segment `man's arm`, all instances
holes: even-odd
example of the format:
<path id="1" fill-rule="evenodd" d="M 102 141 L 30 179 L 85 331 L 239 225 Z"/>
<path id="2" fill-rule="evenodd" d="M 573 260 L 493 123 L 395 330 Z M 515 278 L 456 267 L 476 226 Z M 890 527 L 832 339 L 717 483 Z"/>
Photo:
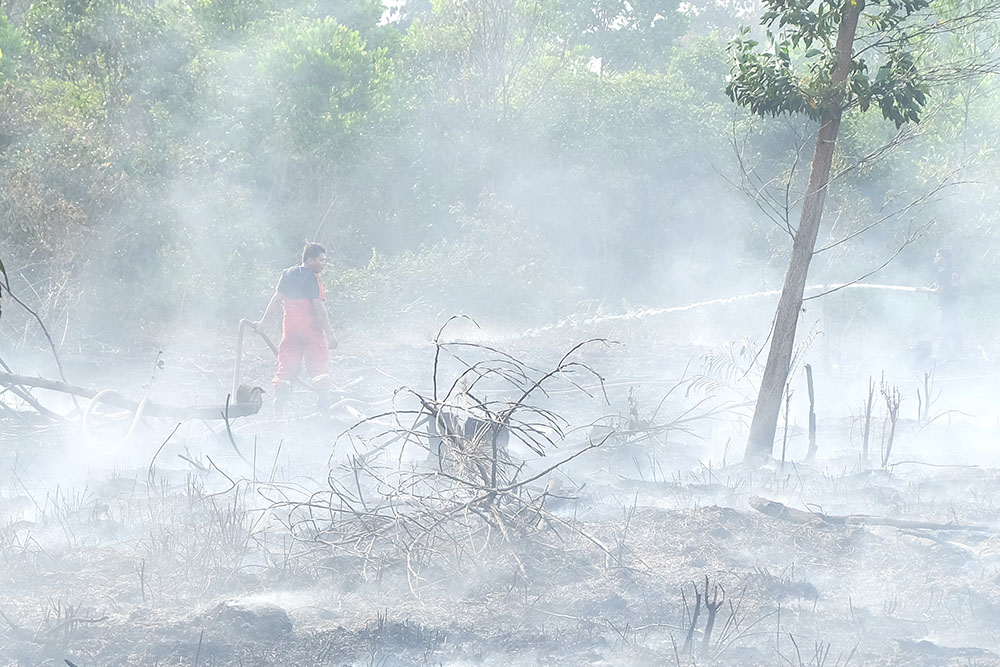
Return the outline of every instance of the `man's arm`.
<path id="1" fill-rule="evenodd" d="M 268 303 L 263 314 L 260 319 L 251 324 L 256 328 L 263 326 L 270 322 L 281 308 L 283 297 L 280 292 L 275 291 Z"/>
<path id="2" fill-rule="evenodd" d="M 312 299 L 312 305 L 318 322 L 326 337 L 328 347 L 332 349 L 337 347 L 337 342 L 330 324 L 324 301 L 321 299 Z"/>

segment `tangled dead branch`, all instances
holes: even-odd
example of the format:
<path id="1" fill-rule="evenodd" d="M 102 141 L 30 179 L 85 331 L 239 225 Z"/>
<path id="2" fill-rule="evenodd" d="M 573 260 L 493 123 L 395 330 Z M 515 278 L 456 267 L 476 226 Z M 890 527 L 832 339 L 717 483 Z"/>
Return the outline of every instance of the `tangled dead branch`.
<path id="1" fill-rule="evenodd" d="M 603 378 L 578 358 L 584 347 L 609 344 L 599 338 L 574 345 L 550 370 L 540 370 L 504 352 L 480 344 L 441 341 L 447 322 L 436 337 L 432 390 L 428 396 L 406 386 L 396 391 L 392 411 L 360 420 L 337 441 L 353 445 L 355 453 L 328 475 L 328 488 L 303 500 L 279 500 L 272 507 L 284 520 L 295 537 L 319 548 L 360 559 L 362 575 L 378 577 L 386 566 L 404 568 L 410 589 L 415 595 L 431 571 L 458 573 L 487 557 L 511 564 L 522 577 L 527 577 L 526 555 L 563 550 L 569 533 L 586 540 L 613 562 L 616 557 L 599 539 L 585 533 L 578 524 L 551 511 L 550 505 L 560 485 L 547 479 L 563 465 L 606 442 L 607 437 L 576 442 L 572 452 L 547 465 L 517 459 L 512 443 L 526 456 L 544 457 L 551 449 L 564 448 L 572 431 L 563 417 L 541 404 L 551 385 L 562 382 L 589 396 L 580 379 L 597 380 L 603 399 Z M 458 363 L 458 372 L 447 385 L 440 380 L 445 359 Z M 365 436 L 375 426 L 379 432 Z"/>

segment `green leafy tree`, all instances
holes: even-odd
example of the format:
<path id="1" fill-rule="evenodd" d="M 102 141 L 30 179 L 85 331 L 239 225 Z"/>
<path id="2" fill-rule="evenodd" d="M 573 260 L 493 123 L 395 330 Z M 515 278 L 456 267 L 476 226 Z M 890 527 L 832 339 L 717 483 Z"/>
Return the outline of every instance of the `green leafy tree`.
<path id="1" fill-rule="evenodd" d="M 688 29 L 689 19 L 679 11 L 679 0 L 570 0 L 563 3 L 567 24 L 567 38 L 577 44 L 586 44 L 594 57 L 601 58 L 601 72 L 622 72 L 637 68 L 662 69 L 669 60 L 676 41 Z"/>
<path id="2" fill-rule="evenodd" d="M 237 34 L 245 30 L 253 23 L 267 16 L 273 9 L 271 0 L 194 0 L 192 6 L 201 23 L 205 25 L 210 31 L 224 35 Z"/>
<path id="3" fill-rule="evenodd" d="M 431 14 L 421 13 L 406 30 L 399 61 L 401 74 L 408 82 L 403 94 L 410 97 L 412 131 L 404 136 L 413 170 L 406 178 L 426 183 L 428 199 L 439 212 L 460 200 L 467 207 L 474 207 L 484 189 L 495 193 L 508 176 L 508 170 L 522 161 L 518 153 L 521 132 L 527 129 L 526 112 L 543 102 L 551 76 L 551 61 L 564 47 L 555 44 L 558 18 L 550 3 L 543 0 L 466 2 L 462 0 L 436 0 Z M 447 180 L 437 177 L 442 173 L 449 173 Z"/>
<path id="4" fill-rule="evenodd" d="M 828 188 L 835 146 L 844 112 L 855 107 L 864 112 L 874 105 L 897 126 L 918 121 L 929 94 L 912 50 L 917 30 L 925 25 L 917 15 L 928 7 L 928 0 L 827 0 L 764 0 L 765 45 L 752 38 L 748 27 L 729 45 L 734 62 L 727 93 L 734 101 L 760 116 L 803 114 L 820 124 L 810 175 L 788 267 L 771 334 L 771 343 L 755 410 L 745 456 L 747 462 L 761 461 L 771 455 L 781 401 L 791 363 L 795 334 L 810 262 L 813 256 Z M 864 48 L 855 49 L 859 39 Z"/>
<path id="5" fill-rule="evenodd" d="M 362 131 L 374 124 L 387 103 L 385 87 L 389 73 L 387 55 L 384 49 L 368 51 L 359 33 L 329 18 L 296 22 L 285 27 L 264 54 L 262 65 L 265 75 L 276 91 L 274 114 L 281 134 L 289 146 L 301 154 L 311 154 L 331 164 L 343 161 Z"/>
<path id="6" fill-rule="evenodd" d="M 103 295 L 107 310 L 119 309 L 130 316 L 159 305 L 159 293 L 151 281 L 170 272 L 162 260 L 162 249 L 172 236 L 175 210 L 163 205 L 170 197 L 171 181 L 186 149 L 194 75 L 192 65 L 201 47 L 201 34 L 188 5 L 180 0 L 152 4 L 127 0 L 37 0 L 24 15 L 21 28 L 30 57 L 20 58 L 15 93 L 22 110 L 15 124 L 9 158 L 0 162 L 0 210 L 4 216 L 3 242 L 18 245 L 18 258 L 59 256 L 60 262 L 31 262 L 34 284 L 89 267 L 101 266 Z M 95 280 L 71 280 L 77 294 L 94 288 Z"/>
<path id="7" fill-rule="evenodd" d="M 110 120 L 117 121 L 129 116 L 133 119 L 148 112 L 150 100 L 183 91 L 182 69 L 195 55 L 198 38 L 187 5 L 174 1 L 152 4 L 131 0 L 37 0 L 26 15 L 25 24 L 39 59 L 38 74 L 92 89 Z"/>
<path id="8" fill-rule="evenodd" d="M 259 72 L 268 89 L 267 104 L 253 120 L 256 135 L 264 138 L 262 149 L 270 162 L 279 161 L 293 179 L 294 188 L 280 193 L 291 211 L 297 211 L 301 221 L 290 226 L 288 232 L 295 231 L 296 245 L 303 238 L 313 234 L 332 207 L 346 219 L 365 219 L 364 199 L 371 190 L 364 169 L 391 128 L 384 122 L 391 104 L 390 93 L 393 76 L 392 63 L 386 47 L 370 48 L 357 30 L 351 29 L 328 16 L 321 19 L 296 19 L 283 26 L 262 51 Z"/>

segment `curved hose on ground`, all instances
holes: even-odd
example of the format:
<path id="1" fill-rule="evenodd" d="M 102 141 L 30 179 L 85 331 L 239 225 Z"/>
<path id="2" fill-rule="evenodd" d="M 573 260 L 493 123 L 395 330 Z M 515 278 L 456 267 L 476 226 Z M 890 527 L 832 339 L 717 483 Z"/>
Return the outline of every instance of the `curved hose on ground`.
<path id="1" fill-rule="evenodd" d="M 105 389 L 94 395 L 88 402 L 83 412 L 81 423 L 83 434 L 86 440 L 91 441 L 98 440 L 91 431 L 90 422 L 92 414 L 96 406 L 105 400 L 105 398 L 111 395 L 116 395 L 119 393 L 111 389 Z M 125 445 L 133 435 L 142 417 L 148 402 L 148 393 L 139 403 L 136 408 L 128 428 L 125 434 L 112 449 L 116 450 Z"/>

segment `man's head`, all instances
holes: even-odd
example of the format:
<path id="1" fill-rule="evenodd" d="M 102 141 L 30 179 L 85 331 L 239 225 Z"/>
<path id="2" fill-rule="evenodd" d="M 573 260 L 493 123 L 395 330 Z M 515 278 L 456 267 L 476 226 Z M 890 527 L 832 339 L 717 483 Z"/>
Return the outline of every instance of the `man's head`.
<path id="1" fill-rule="evenodd" d="M 937 267 L 949 267 L 952 263 L 952 259 L 950 250 L 946 248 L 941 248 L 937 250 L 934 260 Z"/>
<path id="2" fill-rule="evenodd" d="M 308 268 L 317 274 L 322 272 L 327 260 L 327 256 L 325 248 L 321 245 L 317 243 L 307 243 L 304 248 L 302 254 L 302 265 Z"/>

